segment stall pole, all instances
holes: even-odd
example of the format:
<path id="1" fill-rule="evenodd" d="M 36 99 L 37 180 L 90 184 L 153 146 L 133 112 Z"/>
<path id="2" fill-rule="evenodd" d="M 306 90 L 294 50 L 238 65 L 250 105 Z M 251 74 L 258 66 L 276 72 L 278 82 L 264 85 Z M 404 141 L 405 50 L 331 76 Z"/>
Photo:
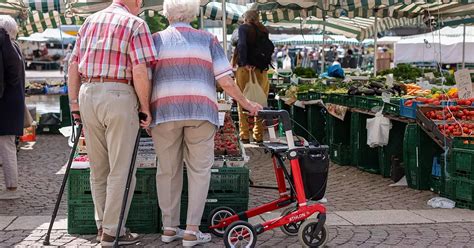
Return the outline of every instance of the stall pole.
<path id="1" fill-rule="evenodd" d="M 373 65 L 374 71 L 374 76 L 377 76 L 377 53 L 378 51 L 377 46 L 378 36 L 377 38 L 378 30 L 378 17 L 377 15 L 378 9 L 374 9 L 375 20 L 374 21 L 374 61 L 374 67 Z"/>
<path id="2" fill-rule="evenodd" d="M 322 43 L 321 60 L 322 61 L 321 68 L 321 72 L 319 73 L 324 73 L 325 71 L 325 40 L 326 20 L 326 14 L 323 10 L 323 29 L 322 33 L 323 37 Z"/>
<path id="3" fill-rule="evenodd" d="M 204 30 L 204 7 L 200 7 L 200 29 L 203 30 Z"/>
<path id="4" fill-rule="evenodd" d="M 222 0 L 222 13 L 223 37 L 223 45 L 225 54 L 227 55 L 227 49 L 228 51 L 227 42 L 227 30 L 226 23 L 227 19 L 226 14 L 226 1 L 224 0 Z"/>
<path id="5" fill-rule="evenodd" d="M 465 69 L 465 45 L 466 29 L 466 24 L 463 24 L 463 39 L 462 54 L 462 69 Z"/>

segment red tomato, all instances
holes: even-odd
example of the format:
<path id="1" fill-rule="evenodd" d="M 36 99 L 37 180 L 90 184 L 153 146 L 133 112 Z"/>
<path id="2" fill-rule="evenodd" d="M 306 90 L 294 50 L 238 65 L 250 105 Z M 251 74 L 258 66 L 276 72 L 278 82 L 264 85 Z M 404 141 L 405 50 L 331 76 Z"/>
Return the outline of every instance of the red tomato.
<path id="1" fill-rule="evenodd" d="M 470 100 L 466 100 L 465 103 L 466 105 L 471 106 L 472 105 L 472 101 Z"/>
<path id="2" fill-rule="evenodd" d="M 410 107 L 413 105 L 413 100 L 409 100 L 405 102 L 404 105 Z"/>

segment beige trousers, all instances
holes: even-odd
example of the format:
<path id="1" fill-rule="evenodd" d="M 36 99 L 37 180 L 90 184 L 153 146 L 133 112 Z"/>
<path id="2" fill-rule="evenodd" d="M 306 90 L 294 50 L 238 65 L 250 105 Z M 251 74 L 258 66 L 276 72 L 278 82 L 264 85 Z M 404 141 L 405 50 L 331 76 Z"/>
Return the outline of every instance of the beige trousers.
<path id="1" fill-rule="evenodd" d="M 95 217 L 98 228 L 102 227 L 104 232 L 109 235 L 115 236 L 119 220 L 121 207 L 136 137 L 139 128 L 137 96 L 132 86 L 119 83 L 85 83 L 80 87 L 79 98 L 81 116 L 85 131 L 86 145 L 91 164 L 90 179 L 92 195 L 95 207 Z M 135 172 L 134 170 L 125 216 L 127 217 L 135 186 Z M 122 226 L 121 236 L 126 230 Z M 126 217 L 122 223 L 126 224 Z"/>
<path id="2" fill-rule="evenodd" d="M 17 153 L 15 141 L 15 135 L 0 135 L 0 163 L 3 169 L 5 181 L 5 186 L 8 188 L 18 188 L 18 174 L 17 157 Z"/>
<path id="3" fill-rule="evenodd" d="M 188 188 L 188 194 L 187 225 L 200 225 L 209 187 L 212 166 L 214 161 L 214 137 L 216 130 L 216 126 L 207 121 L 189 120 L 191 121 L 178 121 L 162 123 L 152 129 L 152 136 L 159 161 L 156 180 L 157 184 L 158 199 L 162 214 L 164 227 L 176 227 L 180 225 L 180 206 L 183 183 L 183 160 L 187 165 Z"/>
<path id="4" fill-rule="evenodd" d="M 249 140 L 249 130 L 248 115 L 244 113 L 243 108 L 238 104 L 239 123 L 240 135 L 241 139 Z M 250 74 L 249 70 L 244 67 L 239 67 L 236 72 L 235 76 L 236 78 L 236 82 L 241 91 L 243 92 L 248 82 L 249 82 Z M 254 116 L 253 139 L 258 142 L 263 140 L 263 135 L 265 130 L 263 124 L 263 120 Z M 268 79 L 267 71 L 261 71 L 257 69 L 254 71 L 259 84 L 268 97 L 269 89 L 270 85 Z"/>

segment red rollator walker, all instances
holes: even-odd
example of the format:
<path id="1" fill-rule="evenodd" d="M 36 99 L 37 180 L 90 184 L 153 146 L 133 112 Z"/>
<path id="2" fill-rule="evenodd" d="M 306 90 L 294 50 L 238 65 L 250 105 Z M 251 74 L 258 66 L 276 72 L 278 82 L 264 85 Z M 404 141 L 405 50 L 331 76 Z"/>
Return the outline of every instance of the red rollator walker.
<path id="1" fill-rule="evenodd" d="M 301 244 L 305 247 L 323 247 L 327 240 L 328 232 L 325 224 L 326 218 L 326 209 L 323 204 L 316 202 L 324 197 L 326 187 L 329 162 L 328 147 L 317 144 L 295 144 L 292 130 L 290 116 L 286 110 L 263 110 L 258 113 L 265 121 L 269 132 L 270 142 L 264 142 L 265 150 L 271 153 L 278 187 L 279 199 L 241 213 L 235 213 L 232 209 L 225 207 L 220 207 L 213 210 L 209 217 L 210 228 L 212 233 L 223 238 L 226 247 L 255 247 L 257 240 L 257 235 L 269 230 L 280 227 L 283 232 L 290 236 L 298 236 Z M 287 207 L 282 213 L 280 217 L 252 226 L 247 220 L 257 215 Z M 275 118 L 282 122 L 286 134 L 287 144 L 278 141 L 273 124 Z M 285 167 L 285 159 L 289 159 L 290 171 Z M 285 179 L 289 182 L 289 192 L 286 186 Z"/>

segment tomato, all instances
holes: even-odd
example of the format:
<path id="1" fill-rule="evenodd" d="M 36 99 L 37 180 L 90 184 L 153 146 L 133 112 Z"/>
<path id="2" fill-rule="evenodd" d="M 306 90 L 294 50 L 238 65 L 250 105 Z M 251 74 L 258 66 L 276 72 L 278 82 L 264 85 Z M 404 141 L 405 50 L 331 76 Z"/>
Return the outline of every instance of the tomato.
<path id="1" fill-rule="evenodd" d="M 467 109 L 463 109 L 465 110 L 462 110 L 464 114 L 465 115 L 469 115 L 469 111 Z"/>
<path id="2" fill-rule="evenodd" d="M 452 117 L 452 114 L 451 113 L 447 113 L 446 116 L 448 119 Z"/>
<path id="3" fill-rule="evenodd" d="M 433 105 L 440 105 L 440 101 L 436 101 L 438 100 L 434 101 L 433 100 Z"/>
<path id="4" fill-rule="evenodd" d="M 467 118 L 464 114 L 463 116 L 461 116 L 462 121 L 463 120 L 467 120 Z"/>
<path id="5" fill-rule="evenodd" d="M 453 131 L 454 129 L 454 127 L 453 126 L 449 126 L 448 129 L 449 131 Z"/>
<path id="6" fill-rule="evenodd" d="M 461 132 L 457 131 L 458 132 L 454 132 L 453 135 L 456 136 L 460 136 L 463 134 Z"/>
<path id="7" fill-rule="evenodd" d="M 468 100 L 466 100 L 465 103 L 466 105 L 471 106 L 472 105 L 472 101 Z"/>
<path id="8" fill-rule="evenodd" d="M 413 100 L 410 100 L 406 101 L 404 105 L 410 107 L 413 105 Z"/>

